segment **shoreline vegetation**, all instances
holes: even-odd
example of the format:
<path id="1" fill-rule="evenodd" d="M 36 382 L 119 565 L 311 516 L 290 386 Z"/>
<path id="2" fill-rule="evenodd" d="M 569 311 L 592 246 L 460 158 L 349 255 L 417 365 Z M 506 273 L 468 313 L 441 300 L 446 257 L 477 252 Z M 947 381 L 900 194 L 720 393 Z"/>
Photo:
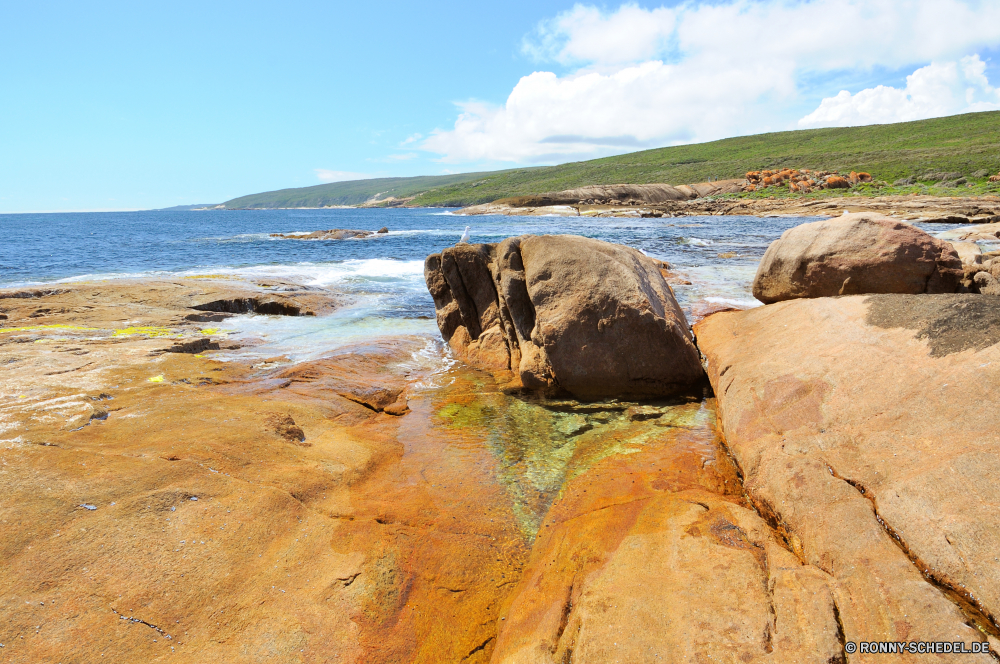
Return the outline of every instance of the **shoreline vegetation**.
<path id="1" fill-rule="evenodd" d="M 279 209 L 365 207 L 472 207 L 520 197 L 534 197 L 588 186 L 708 183 L 746 178 L 749 172 L 795 170 L 869 173 L 872 179 L 847 188 L 800 191 L 770 187 L 707 196 L 711 202 L 767 200 L 769 211 L 811 202 L 910 196 L 965 200 L 1000 196 L 1000 182 L 989 179 L 1000 172 L 1000 110 L 886 125 L 789 131 L 725 139 L 707 143 L 654 149 L 611 157 L 561 165 L 453 175 L 371 179 L 278 190 L 239 197 L 221 204 L 188 209 Z"/>

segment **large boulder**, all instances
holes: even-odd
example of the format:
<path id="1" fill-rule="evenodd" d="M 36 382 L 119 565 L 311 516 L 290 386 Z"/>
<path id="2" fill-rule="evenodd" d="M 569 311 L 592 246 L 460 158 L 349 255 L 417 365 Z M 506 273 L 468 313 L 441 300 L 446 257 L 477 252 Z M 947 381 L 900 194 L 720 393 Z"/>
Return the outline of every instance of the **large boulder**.
<path id="1" fill-rule="evenodd" d="M 461 244 L 428 257 L 425 264 L 425 279 L 436 304 L 438 328 L 460 358 L 475 366 L 500 373 L 509 372 L 514 382 L 522 387 L 561 389 L 581 398 L 613 395 L 635 397 L 663 396 L 682 392 L 701 380 L 703 372 L 686 320 L 660 270 L 662 264 L 634 249 L 576 236 L 529 236 L 512 237 L 498 244 Z"/>
<path id="2" fill-rule="evenodd" d="M 740 468 L 747 496 L 760 513 L 778 527 L 798 559 L 827 573 L 845 641 L 984 641 L 988 636 L 997 650 L 1000 612 L 1000 482 L 1000 431 L 996 419 L 1000 396 L 992 387 L 1000 382 L 1000 297 L 965 294 L 941 295 L 876 295 L 789 301 L 746 311 L 716 313 L 694 327 L 717 398 L 727 448 Z M 962 661 L 989 662 L 987 655 L 966 655 Z"/>
<path id="3" fill-rule="evenodd" d="M 909 224 L 875 213 L 853 213 L 832 219 L 808 223 L 790 229 L 770 245 L 760 263 L 753 284 L 753 294 L 761 302 L 770 303 L 793 299 L 874 293 L 918 294 L 923 293 L 955 293 L 962 277 L 962 261 L 952 246 Z"/>

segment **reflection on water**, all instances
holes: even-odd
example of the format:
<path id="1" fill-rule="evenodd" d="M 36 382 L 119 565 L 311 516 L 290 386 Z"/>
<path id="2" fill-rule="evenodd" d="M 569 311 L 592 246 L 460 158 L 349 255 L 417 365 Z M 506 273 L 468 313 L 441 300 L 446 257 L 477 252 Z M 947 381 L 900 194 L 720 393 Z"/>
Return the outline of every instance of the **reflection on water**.
<path id="1" fill-rule="evenodd" d="M 649 445 L 675 439 L 673 435 L 679 428 L 693 433 L 698 440 L 703 440 L 706 462 L 714 458 L 716 447 L 714 439 L 714 409 L 704 400 L 695 399 L 638 403 L 621 401 L 591 402 L 546 399 L 535 395 L 508 394 L 499 389 L 490 376 L 456 366 L 451 384 L 437 390 L 434 398 L 435 426 L 463 428 L 479 435 L 498 462 L 498 479 L 507 488 L 520 526 L 526 538 L 532 540 L 548 510 L 566 482 L 586 472 L 590 467 L 612 455 L 637 453 Z"/>

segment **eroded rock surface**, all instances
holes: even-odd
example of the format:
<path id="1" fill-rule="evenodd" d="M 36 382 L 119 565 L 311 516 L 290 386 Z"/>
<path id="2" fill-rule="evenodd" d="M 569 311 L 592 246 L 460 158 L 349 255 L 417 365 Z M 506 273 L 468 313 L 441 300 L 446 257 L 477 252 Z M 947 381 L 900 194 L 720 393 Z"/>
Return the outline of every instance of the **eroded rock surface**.
<path id="1" fill-rule="evenodd" d="M 570 483 L 547 515 L 522 578 L 506 606 L 493 659 L 498 664 L 686 661 L 823 663 L 841 661 L 843 650 L 830 577 L 817 566 L 803 563 L 743 500 L 734 467 L 714 443 L 711 427 L 703 421 L 679 430 L 665 430 L 663 436 L 628 455 L 610 457 Z"/>
<path id="2" fill-rule="evenodd" d="M 412 382 L 427 379 L 429 369 L 413 358 L 427 346 L 424 339 L 381 340 L 294 365 L 282 357 L 262 362 L 218 361 L 202 342 L 197 352 L 161 352 L 208 336 L 186 317 L 191 304 L 262 295 L 263 287 L 193 280 L 165 283 L 108 283 L 1 292 L 0 304 L 11 317 L 0 330 L 0 636 L 2 660 L 14 663 L 62 662 L 486 662 L 490 656 L 500 605 L 523 564 L 528 545 L 504 486 L 496 481 L 496 459 L 468 429 L 432 427 L 440 406 L 425 395 L 408 395 Z M 288 295 L 322 295 L 286 284 Z M 453 389 L 470 391 L 457 377 Z"/>
<path id="3" fill-rule="evenodd" d="M 460 244 L 427 258 L 424 276 L 436 305 L 438 328 L 460 358 L 477 367 L 512 374 L 515 384 L 528 388 L 558 388 L 579 397 L 669 395 L 688 389 L 700 380 L 702 373 L 684 316 L 660 270 L 663 265 L 630 248 L 576 236 L 520 236 L 495 244 Z"/>
<path id="4" fill-rule="evenodd" d="M 996 651 L 1000 610 L 1000 520 L 1000 437 L 995 415 L 999 404 L 995 391 L 983 387 L 1000 381 L 1000 297 L 957 295 L 880 295 L 794 300 L 747 311 L 716 313 L 696 325 L 696 335 L 719 401 L 720 418 L 729 449 L 742 471 L 746 493 L 761 513 L 769 516 L 799 559 L 826 572 L 847 641 L 991 641 Z M 963 655 L 965 662 L 992 662 L 988 655 Z M 930 661 L 934 656 L 903 656 L 901 661 Z M 850 661 L 876 661 L 876 657 L 852 655 Z"/>
<path id="5" fill-rule="evenodd" d="M 800 225 L 785 231 L 779 239 L 771 243 L 760 262 L 753 284 L 753 294 L 760 302 L 771 303 L 797 298 L 810 298 L 871 293 L 955 293 L 962 277 L 962 262 L 952 245 L 908 224 L 877 214 L 859 213 Z"/>

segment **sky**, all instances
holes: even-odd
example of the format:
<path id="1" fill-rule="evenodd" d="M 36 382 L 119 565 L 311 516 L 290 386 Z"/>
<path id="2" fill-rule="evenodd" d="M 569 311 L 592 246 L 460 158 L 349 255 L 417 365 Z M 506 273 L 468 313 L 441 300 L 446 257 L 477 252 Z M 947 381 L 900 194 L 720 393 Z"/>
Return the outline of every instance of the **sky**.
<path id="1" fill-rule="evenodd" d="M 896 122 L 1000 108 L 1000 3 L 995 0 L 767 0 L 606 4 L 508 0 L 502 3 L 285 2 L 13 2 L 0 2 L 0 212 L 142 209 L 224 201 L 244 194 L 348 179 L 454 173 L 576 161 L 638 150 L 777 130 Z"/>

